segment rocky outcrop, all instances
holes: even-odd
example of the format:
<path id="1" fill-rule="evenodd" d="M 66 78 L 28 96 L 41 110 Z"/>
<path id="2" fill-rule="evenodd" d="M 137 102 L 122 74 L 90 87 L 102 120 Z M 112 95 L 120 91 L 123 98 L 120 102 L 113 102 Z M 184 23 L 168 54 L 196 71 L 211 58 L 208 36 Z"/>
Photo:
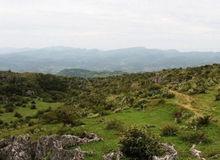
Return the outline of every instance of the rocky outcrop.
<path id="1" fill-rule="evenodd" d="M 31 155 L 32 151 L 31 146 L 31 141 L 29 136 L 19 136 L 17 137 L 12 137 L 8 139 L 0 141 L 0 159 L 7 160 L 31 160 L 32 154 Z"/>
<path id="2" fill-rule="evenodd" d="M 103 160 L 120 160 L 123 156 L 122 152 L 120 151 L 116 151 L 118 152 L 111 152 L 103 156 Z"/>
<path id="3" fill-rule="evenodd" d="M 176 160 L 177 158 L 178 152 L 175 150 L 174 145 L 170 145 L 166 143 L 161 143 L 161 145 L 164 151 L 165 151 L 165 155 L 161 157 L 155 156 L 153 156 L 153 160 Z"/>
<path id="4" fill-rule="evenodd" d="M 80 137 L 72 135 L 61 135 L 63 136 L 54 135 L 41 137 L 39 140 L 35 141 L 36 142 L 31 141 L 30 136 L 27 135 L 23 136 L 13 137 L 3 140 L 0 141 L 0 159 L 7 160 L 41 160 L 45 158 L 46 157 L 51 160 L 80 160 L 84 159 L 85 155 L 89 153 L 86 152 L 81 150 L 78 146 L 82 144 L 84 144 L 95 141 L 98 141 L 103 140 L 97 136 L 97 135 L 93 133 L 88 133 L 90 134 L 86 134 L 82 137 Z"/>
<path id="5" fill-rule="evenodd" d="M 152 159 L 155 160 L 177 160 L 177 156 L 178 154 L 173 145 L 170 145 L 166 143 L 161 143 L 161 146 L 165 152 L 165 155 L 161 157 L 155 156 L 154 155 Z M 123 156 L 123 153 L 120 151 L 116 151 L 118 152 L 111 152 L 103 156 L 103 160 L 121 160 Z"/>
<path id="6" fill-rule="evenodd" d="M 190 149 L 190 151 L 192 155 L 193 156 L 198 159 L 200 160 L 204 160 L 206 159 L 202 157 L 202 152 L 196 149 L 195 150 L 196 145 L 194 143 Z"/>

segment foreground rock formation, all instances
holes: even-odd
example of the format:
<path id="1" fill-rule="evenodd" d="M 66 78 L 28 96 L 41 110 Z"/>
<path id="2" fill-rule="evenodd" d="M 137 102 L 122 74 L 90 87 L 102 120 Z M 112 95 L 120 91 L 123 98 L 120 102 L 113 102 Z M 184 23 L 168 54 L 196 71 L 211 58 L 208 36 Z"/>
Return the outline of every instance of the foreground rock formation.
<path id="1" fill-rule="evenodd" d="M 103 156 L 103 160 L 120 160 L 123 156 L 122 152 L 120 151 L 116 151 L 118 152 L 111 152 Z"/>
<path id="2" fill-rule="evenodd" d="M 98 141 L 103 140 L 97 136 L 97 135 L 93 133 L 89 133 L 81 137 L 76 136 L 72 135 L 61 135 L 63 136 L 54 135 L 41 137 L 38 141 L 32 141 L 28 135 L 8 138 L 0 141 L 0 160 L 41 160 L 47 158 L 51 160 L 80 160 L 84 159 L 85 155 L 90 153 L 81 150 L 78 146 L 82 144 L 84 144 L 95 141 Z"/>
<path id="3" fill-rule="evenodd" d="M 165 155 L 161 157 L 155 156 L 154 155 L 152 159 L 155 160 L 176 160 L 177 158 L 178 153 L 174 147 L 173 145 L 170 145 L 166 143 L 161 143 L 161 145 L 164 151 L 165 151 Z M 116 151 L 118 152 L 111 152 L 103 156 L 103 160 L 118 160 L 122 159 L 123 155 L 124 154 L 120 151 Z"/>
<path id="4" fill-rule="evenodd" d="M 190 149 L 190 151 L 192 155 L 193 156 L 198 159 L 200 160 L 204 160 L 206 159 L 202 157 L 202 152 L 198 150 L 195 148 L 196 146 L 194 143 Z"/>
<path id="5" fill-rule="evenodd" d="M 174 147 L 174 145 L 170 145 L 166 143 L 162 143 L 161 145 L 165 152 L 165 155 L 161 157 L 154 156 L 153 159 L 154 160 L 176 160 L 177 158 L 178 153 Z"/>

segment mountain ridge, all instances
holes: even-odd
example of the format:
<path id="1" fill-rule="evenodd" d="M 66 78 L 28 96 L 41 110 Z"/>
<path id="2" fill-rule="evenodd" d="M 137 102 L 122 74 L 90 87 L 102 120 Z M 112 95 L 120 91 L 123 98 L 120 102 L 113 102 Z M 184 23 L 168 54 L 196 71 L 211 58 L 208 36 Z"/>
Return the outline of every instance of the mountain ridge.
<path id="1" fill-rule="evenodd" d="M 220 52 L 197 52 L 199 51 L 184 52 L 172 50 L 148 49 L 144 47 L 135 47 L 118 49 L 110 50 L 86 49 L 67 47 L 59 47 L 50 47 L 35 49 L 29 49 L 22 51 L 4 54 L 0 54 L 0 70 L 10 70 L 21 72 L 34 72 L 53 73 L 57 73 L 61 70 L 68 68 L 78 68 L 87 70 L 100 71 L 104 70 L 113 71 L 134 72 L 157 71 L 163 69 L 183 67 L 189 67 L 216 63 L 220 63 Z"/>

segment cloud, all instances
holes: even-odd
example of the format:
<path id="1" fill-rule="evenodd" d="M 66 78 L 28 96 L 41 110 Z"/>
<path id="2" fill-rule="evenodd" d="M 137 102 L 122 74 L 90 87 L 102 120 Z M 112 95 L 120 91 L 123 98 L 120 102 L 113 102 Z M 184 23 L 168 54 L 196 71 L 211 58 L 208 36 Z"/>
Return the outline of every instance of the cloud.
<path id="1" fill-rule="evenodd" d="M 100 48 L 104 49 L 128 47 L 133 46 L 144 46 L 152 48 L 157 48 L 166 49 L 173 48 L 181 50 L 216 50 L 220 51 L 220 46 L 215 42 L 220 40 L 220 11 L 219 13 L 220 4 L 220 0 L 155 0 L 67 0 L 23 0 L 0 0 L 0 47 L 10 46 L 21 47 L 40 47 L 54 45 L 59 45 L 80 47 L 87 48 Z"/>

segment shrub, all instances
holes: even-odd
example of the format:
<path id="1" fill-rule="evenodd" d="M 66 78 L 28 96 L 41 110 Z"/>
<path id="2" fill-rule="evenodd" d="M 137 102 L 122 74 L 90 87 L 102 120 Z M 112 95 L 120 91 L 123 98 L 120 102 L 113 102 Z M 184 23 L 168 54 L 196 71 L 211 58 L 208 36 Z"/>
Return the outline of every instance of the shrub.
<path id="1" fill-rule="evenodd" d="M 161 130 L 161 135 L 164 136 L 175 136 L 176 135 L 178 130 L 177 127 L 171 124 L 168 124 L 164 126 Z"/>
<path id="2" fill-rule="evenodd" d="M 163 99 L 164 98 L 171 99 L 169 98 L 174 98 L 175 97 L 175 93 L 174 95 L 173 93 L 168 91 L 164 91 L 162 94 Z"/>
<path id="3" fill-rule="evenodd" d="M 80 121 L 80 117 L 79 114 L 75 113 L 71 113 L 70 111 L 63 109 L 61 109 L 57 111 L 56 114 L 58 121 L 64 123 L 62 124 L 66 125 L 77 126 L 82 125 L 84 124 Z M 53 112 L 52 110 L 51 112 Z"/>
<path id="4" fill-rule="evenodd" d="M 13 103 L 9 103 L 4 105 L 5 111 L 6 112 L 13 112 L 15 108 L 15 107 Z"/>
<path id="5" fill-rule="evenodd" d="M 216 94 L 215 100 L 218 101 L 220 100 L 220 94 L 218 94 L 217 96 Z"/>
<path id="6" fill-rule="evenodd" d="M 42 119 L 47 123 L 54 123 L 58 121 L 57 115 L 56 112 L 54 112 L 50 111 L 52 112 L 47 112 L 42 115 Z"/>
<path id="7" fill-rule="evenodd" d="M 111 130 L 123 131 L 124 127 L 122 122 L 117 120 L 110 120 L 112 121 L 108 121 L 106 125 L 106 129 Z"/>
<path id="8" fill-rule="evenodd" d="M 4 121 L 0 119 L 0 125 L 3 125 L 4 123 Z"/>
<path id="9" fill-rule="evenodd" d="M 7 107 L 5 110 L 5 112 L 14 112 L 14 107 Z"/>
<path id="10" fill-rule="evenodd" d="M 30 116 L 26 116 L 25 119 L 26 122 L 29 122 L 33 117 Z"/>
<path id="11" fill-rule="evenodd" d="M 121 150 L 124 155 L 128 158 L 134 159 L 138 159 L 142 160 L 143 159 L 147 159 L 151 160 L 154 155 L 159 155 L 161 154 L 161 150 L 160 143 L 157 137 L 150 132 L 145 130 L 136 128 L 132 128 L 125 132 L 124 135 L 120 141 L 121 146 Z"/>
<path id="12" fill-rule="evenodd" d="M 183 115 L 183 112 L 181 111 L 177 111 L 173 113 L 173 117 L 174 117 L 176 122 L 179 123 L 181 123 Z"/>
<path id="13" fill-rule="evenodd" d="M 70 131 L 71 133 L 71 128 L 69 127 L 62 127 L 58 129 L 56 133 L 59 135 L 71 134 Z"/>
<path id="14" fill-rule="evenodd" d="M 190 143 L 198 143 L 196 144 L 201 143 L 207 143 L 211 141 L 208 139 L 208 137 L 204 132 L 200 131 L 185 131 L 181 133 L 180 138 L 184 141 L 186 141 Z"/>
<path id="15" fill-rule="evenodd" d="M 8 122 L 4 122 L 3 124 L 5 127 L 9 126 L 9 123 Z"/>
<path id="16" fill-rule="evenodd" d="M 41 115 L 38 115 L 47 123 L 55 123 L 59 122 L 64 124 L 65 125 L 78 126 L 83 124 L 80 120 L 80 116 L 81 116 L 79 112 L 81 112 L 75 108 L 64 106 L 66 107 L 57 108 L 59 109 L 52 111 L 54 110 L 48 111 L 50 112 L 45 112 Z"/>
<path id="17" fill-rule="evenodd" d="M 31 121 L 28 122 L 28 126 L 34 126 L 36 123 L 35 122 L 31 120 Z"/>
<path id="18" fill-rule="evenodd" d="M 16 112 L 15 111 L 14 117 L 21 118 L 22 118 L 22 115 L 20 113 Z"/>
<path id="19" fill-rule="evenodd" d="M 210 124 L 212 119 L 212 116 L 208 115 L 204 116 L 202 116 L 197 118 L 196 121 L 196 126 L 199 127 L 206 126 Z"/>
<path id="20" fill-rule="evenodd" d="M 4 113 L 4 111 L 1 107 L 0 110 L 0 114 Z"/>

